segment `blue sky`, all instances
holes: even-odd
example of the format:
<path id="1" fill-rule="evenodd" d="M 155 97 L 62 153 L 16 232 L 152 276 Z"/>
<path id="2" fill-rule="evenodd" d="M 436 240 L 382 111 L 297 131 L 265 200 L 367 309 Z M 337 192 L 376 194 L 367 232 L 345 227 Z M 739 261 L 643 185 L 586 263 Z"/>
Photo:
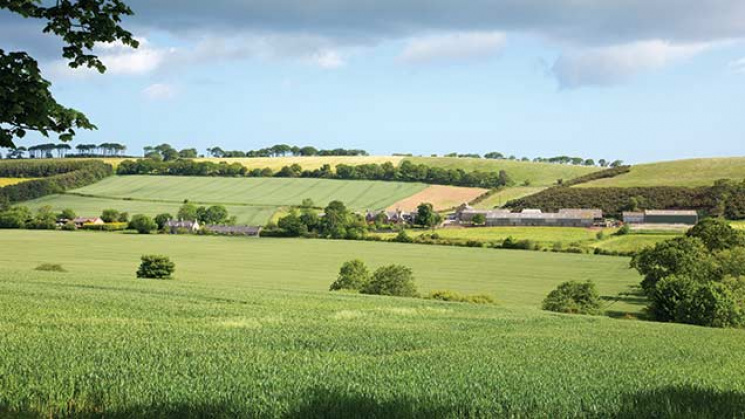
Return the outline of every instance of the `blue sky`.
<path id="1" fill-rule="evenodd" d="M 360 2 L 336 0 L 303 3 L 299 0 L 182 2 L 133 0 L 129 2 L 137 14 L 125 23 L 143 42 L 138 51 L 110 45 L 96 49 L 110 69 L 105 75 L 65 69 L 55 39 L 37 34 L 38 23 L 13 18 L 0 10 L 0 47 L 29 49 L 39 59 L 59 101 L 86 112 L 100 130 L 81 133 L 75 143 L 123 142 L 136 154 L 146 145 L 167 142 L 179 148 L 190 146 L 248 150 L 279 143 L 365 149 L 375 154 L 406 152 L 418 154 L 495 151 L 529 157 L 565 154 L 639 162 L 694 157 L 745 155 L 745 119 L 742 115 L 745 84 L 745 6 L 740 1 L 714 0 L 702 5 L 692 0 L 611 0 L 578 2 L 567 0 L 474 0 L 468 3 L 431 0 Z"/>

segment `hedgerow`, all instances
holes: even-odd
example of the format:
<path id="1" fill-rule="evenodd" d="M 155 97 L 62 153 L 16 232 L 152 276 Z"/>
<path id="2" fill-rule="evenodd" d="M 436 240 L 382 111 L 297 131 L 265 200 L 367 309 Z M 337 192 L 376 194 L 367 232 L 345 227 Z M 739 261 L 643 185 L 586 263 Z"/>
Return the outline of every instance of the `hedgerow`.
<path id="1" fill-rule="evenodd" d="M 608 178 L 612 178 L 631 171 L 631 166 L 620 166 L 611 168 L 604 170 L 594 172 L 565 181 L 561 182 L 563 186 L 571 186 L 589 182 L 596 180 Z"/>
<path id="2" fill-rule="evenodd" d="M 42 178 L 0 188 L 0 202 L 15 203 L 35 199 L 48 195 L 93 184 L 113 174 L 113 167 L 100 161 L 41 161 L 37 162 L 31 161 L 2 161 L 0 165 L 0 177 L 14 177 L 21 178 L 40 177 Z"/>

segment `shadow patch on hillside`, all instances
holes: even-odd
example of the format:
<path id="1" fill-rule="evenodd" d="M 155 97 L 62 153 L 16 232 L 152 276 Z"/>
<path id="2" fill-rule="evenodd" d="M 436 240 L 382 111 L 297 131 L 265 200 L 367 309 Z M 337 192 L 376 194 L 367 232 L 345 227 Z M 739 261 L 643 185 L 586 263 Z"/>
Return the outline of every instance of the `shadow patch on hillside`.
<path id="1" fill-rule="evenodd" d="M 745 418 L 745 393 L 732 391 L 721 391 L 685 386 L 687 387 L 666 387 L 644 391 L 623 396 L 620 410 L 613 416 L 624 419 L 633 419 L 645 417 L 662 418 L 695 418 L 699 419 L 738 418 Z"/>

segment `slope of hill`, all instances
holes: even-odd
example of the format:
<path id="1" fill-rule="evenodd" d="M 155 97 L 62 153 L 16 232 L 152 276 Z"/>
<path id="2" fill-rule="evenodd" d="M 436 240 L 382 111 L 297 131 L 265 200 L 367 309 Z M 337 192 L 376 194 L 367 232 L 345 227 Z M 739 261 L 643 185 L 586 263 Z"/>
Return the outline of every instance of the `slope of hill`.
<path id="1" fill-rule="evenodd" d="M 504 169 L 517 185 L 522 185 L 527 179 L 531 186 L 549 186 L 555 184 L 558 179 L 568 180 L 595 171 L 602 170 L 602 168 L 596 167 L 527 162 L 506 160 L 463 158 L 421 157 L 406 158 L 416 164 L 424 164 L 437 167 L 457 169 L 462 169 L 466 171 L 487 171 L 496 172 Z"/>
<path id="2" fill-rule="evenodd" d="M 325 164 L 329 164 L 332 168 L 340 164 L 352 165 L 373 164 L 382 164 L 388 162 L 398 166 L 404 157 L 394 156 L 310 156 L 306 157 L 298 156 L 290 156 L 288 157 L 254 158 L 204 158 L 194 159 L 197 161 L 204 161 L 219 162 L 224 161 L 228 163 L 239 163 L 250 169 L 257 169 L 270 168 L 276 171 L 285 166 L 295 164 L 299 164 L 303 169 L 312 170 L 317 169 Z"/>
<path id="3" fill-rule="evenodd" d="M 613 178 L 602 179 L 575 186 L 576 187 L 637 187 L 660 186 L 712 186 L 717 179 L 729 179 L 740 180 L 745 179 L 745 157 L 734 157 L 732 158 L 717 158 L 681 160 L 643 164 L 632 166 L 630 172 Z"/>

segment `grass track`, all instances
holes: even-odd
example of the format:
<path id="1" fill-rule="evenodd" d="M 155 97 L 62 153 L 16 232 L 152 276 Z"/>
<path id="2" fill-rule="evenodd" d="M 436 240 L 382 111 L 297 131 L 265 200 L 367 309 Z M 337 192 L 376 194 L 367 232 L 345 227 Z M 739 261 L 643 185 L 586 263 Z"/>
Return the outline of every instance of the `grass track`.
<path id="1" fill-rule="evenodd" d="M 631 172 L 613 178 L 603 179 L 579 185 L 575 187 L 614 187 L 659 186 L 712 186 L 716 180 L 727 178 L 737 180 L 745 180 L 745 157 L 734 157 L 732 158 L 717 158 L 681 160 L 637 165 L 633 166 Z"/>
<path id="2" fill-rule="evenodd" d="M 535 310 L 532 289 L 591 274 L 597 278 L 604 293 L 616 282 L 637 281 L 618 270 L 619 258 L 364 243 L 101 234 L 5 231 L 0 232 L 0 307 L 0 416 L 48 417 L 73 413 L 82 417 L 214 417 L 320 418 L 325 417 L 445 418 L 468 417 L 686 417 L 707 418 L 740 417 L 745 409 L 745 332 L 594 317 L 554 315 Z M 323 290 L 335 273 L 336 262 L 355 255 L 373 259 L 374 263 L 402 262 L 414 265 L 423 285 L 445 280 L 455 288 L 512 283 L 529 292 L 494 307 L 327 293 Z M 155 250 L 173 254 L 179 265 L 178 281 L 134 280 L 132 256 Z M 60 260 L 71 272 L 63 274 L 30 271 L 38 260 Z M 502 286 L 502 297 L 511 294 Z"/>

